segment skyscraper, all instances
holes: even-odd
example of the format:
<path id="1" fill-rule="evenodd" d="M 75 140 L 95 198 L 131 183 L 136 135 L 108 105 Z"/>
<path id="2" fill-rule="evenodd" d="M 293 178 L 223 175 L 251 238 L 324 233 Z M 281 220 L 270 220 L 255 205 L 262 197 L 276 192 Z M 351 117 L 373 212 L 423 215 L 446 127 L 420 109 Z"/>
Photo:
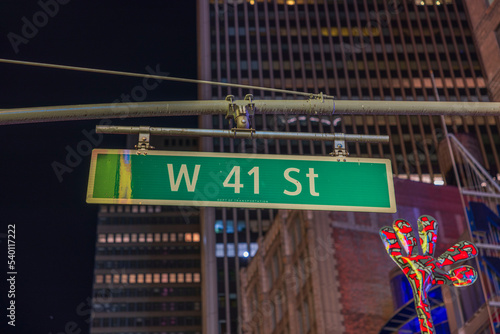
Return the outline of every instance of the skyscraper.
<path id="1" fill-rule="evenodd" d="M 339 99 L 425 101 L 488 101 L 499 100 L 496 88 L 495 63 L 486 61 L 500 56 L 498 46 L 491 41 L 491 29 L 498 29 L 498 2 L 487 1 L 479 6 L 472 0 L 417 1 L 361 0 L 350 1 L 336 0 L 214 0 L 210 1 L 198 0 L 199 79 L 278 88 L 313 93 L 323 92 Z M 293 115 L 267 115 L 255 118 L 253 126 L 256 130 L 273 130 L 297 132 L 338 132 L 358 134 L 390 134 L 390 144 L 350 144 L 350 154 L 359 157 L 381 157 L 391 159 L 394 177 L 435 184 L 456 184 L 448 151 L 447 133 L 454 134 L 469 150 L 492 176 L 496 177 L 500 168 L 498 153 L 499 117 L 444 117 L 428 115 L 410 116 L 341 116 L 320 117 Z M 201 216 L 210 234 L 209 226 L 221 221 L 220 239 L 211 237 L 225 249 L 228 242 L 248 245 L 264 233 L 262 221 L 272 221 L 276 213 L 268 210 L 204 209 Z M 202 148 L 207 151 L 248 152 L 271 154 L 327 154 L 332 151 L 332 143 L 307 141 L 214 139 L 203 140 Z M 229 259 L 227 250 L 221 260 L 221 276 L 225 283 L 219 287 L 219 317 L 227 333 L 237 332 L 237 309 L 241 309 L 241 301 L 238 296 L 240 282 L 237 275 L 233 283 L 229 281 L 231 262 L 237 271 L 245 259 Z M 233 88 L 200 86 L 199 99 L 223 99 L 230 94 L 242 99 L 249 92 L 257 99 L 290 99 L 293 95 Z M 228 128 L 233 127 L 221 117 L 201 117 L 200 125 L 205 128 Z M 488 33 L 488 39 L 481 42 L 483 31 Z M 482 24 L 475 23 L 474 14 L 482 20 Z M 254 236 L 251 230 L 252 222 L 256 224 Z M 215 282 L 208 285 L 215 289 Z M 227 225 L 233 225 L 231 232 Z"/>
<path id="2" fill-rule="evenodd" d="M 202 258 L 199 213 L 196 209 L 182 210 L 175 207 L 135 205 L 101 205 L 98 219 L 94 285 L 92 302 L 93 310 L 91 333 L 175 333 L 202 334 Z M 175 149 L 192 150 L 197 148 L 197 143 L 190 138 L 166 138 L 154 138 L 154 146 L 163 149 Z"/>

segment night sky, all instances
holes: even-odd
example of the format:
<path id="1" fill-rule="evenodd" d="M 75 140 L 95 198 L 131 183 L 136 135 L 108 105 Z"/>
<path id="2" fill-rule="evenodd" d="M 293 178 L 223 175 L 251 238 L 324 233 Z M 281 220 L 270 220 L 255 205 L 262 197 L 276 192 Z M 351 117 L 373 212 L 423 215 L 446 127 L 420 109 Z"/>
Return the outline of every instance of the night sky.
<path id="1" fill-rule="evenodd" d="M 90 158 L 85 150 L 89 141 L 85 134 L 91 131 L 100 120 L 0 126 L 0 145 L 2 145 L 0 193 L 0 333 L 89 333 L 88 301 L 91 296 L 96 237 L 97 205 L 86 204 L 85 200 Z M 194 0 L 170 1 L 105 1 L 51 0 L 33 1 L 3 0 L 0 4 L 0 58 L 4 58 L 143 73 L 147 72 L 146 67 L 157 68 L 172 76 L 197 78 L 196 8 Z M 7 108 L 98 103 L 110 103 L 132 92 L 137 85 L 142 86 L 142 79 L 4 64 L 0 64 L 0 108 Z M 15 224 L 16 240 L 15 328 L 7 325 L 6 311 L 8 287 L 6 283 L 7 259 L 6 235 L 9 224 Z M 144 101 L 195 100 L 197 96 L 197 85 L 163 81 L 156 89 L 148 91 Z M 164 118 L 113 120 L 113 125 L 196 126 L 196 119 Z M 105 135 L 93 141 L 92 148 L 125 148 L 125 135 Z M 72 171 L 57 175 L 53 165 L 70 167 Z M 76 151 L 78 156 L 67 160 L 69 151 Z"/>

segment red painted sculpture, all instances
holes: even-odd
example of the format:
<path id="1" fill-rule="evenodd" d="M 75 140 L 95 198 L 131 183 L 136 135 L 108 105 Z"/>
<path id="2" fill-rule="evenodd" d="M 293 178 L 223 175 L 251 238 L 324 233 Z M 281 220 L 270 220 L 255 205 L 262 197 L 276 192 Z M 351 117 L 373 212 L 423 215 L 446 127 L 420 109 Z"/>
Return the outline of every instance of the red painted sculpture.
<path id="1" fill-rule="evenodd" d="M 408 279 L 413 291 L 414 299 L 422 333 L 436 334 L 431 316 L 430 307 L 427 294 L 432 285 L 439 284 L 444 284 L 458 286 L 467 286 L 475 282 L 478 276 L 476 271 L 473 267 L 464 265 L 446 272 L 442 266 L 455 264 L 472 258 L 477 255 L 477 249 L 471 242 L 461 241 L 450 248 L 437 258 L 433 257 L 438 230 L 438 223 L 433 217 L 424 215 L 418 219 L 418 229 L 423 255 L 418 255 L 417 244 L 411 225 L 405 220 L 396 220 L 392 228 L 387 226 L 380 229 L 380 235 L 388 253 L 391 257 L 402 270 Z M 402 245 L 407 255 L 402 255 Z"/>

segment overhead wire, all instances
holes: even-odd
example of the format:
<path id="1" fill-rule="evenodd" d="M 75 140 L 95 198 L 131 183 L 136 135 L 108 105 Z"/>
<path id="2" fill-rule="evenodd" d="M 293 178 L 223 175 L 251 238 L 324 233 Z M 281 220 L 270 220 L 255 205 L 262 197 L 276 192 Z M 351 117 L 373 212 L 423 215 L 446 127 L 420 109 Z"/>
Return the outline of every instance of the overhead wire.
<path id="1" fill-rule="evenodd" d="M 110 70 L 99 69 L 84 67 L 72 66 L 46 63 L 16 60 L 0 58 L 0 63 L 14 64 L 19 65 L 31 66 L 67 70 L 85 72 L 113 75 L 117 75 L 135 77 L 156 79 L 170 81 L 212 85 L 236 88 L 249 89 L 267 91 L 278 93 L 305 96 L 310 97 L 319 96 L 332 99 L 335 97 L 322 94 L 315 94 L 290 90 L 256 86 L 231 83 L 224 83 L 220 82 L 176 77 L 168 76 L 147 74 Z"/>

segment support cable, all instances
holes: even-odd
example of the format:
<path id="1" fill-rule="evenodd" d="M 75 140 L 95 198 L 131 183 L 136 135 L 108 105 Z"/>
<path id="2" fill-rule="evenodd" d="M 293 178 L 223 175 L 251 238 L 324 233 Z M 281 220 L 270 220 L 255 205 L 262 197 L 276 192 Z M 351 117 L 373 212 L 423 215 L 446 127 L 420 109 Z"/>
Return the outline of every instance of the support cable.
<path id="1" fill-rule="evenodd" d="M 170 81 L 182 82 L 200 84 L 205 84 L 228 87 L 259 90 L 285 94 L 300 95 L 300 96 L 313 97 L 334 98 L 333 96 L 318 94 L 314 94 L 303 92 L 281 89 L 256 86 L 230 83 L 225 83 L 212 81 L 165 76 L 129 72 L 109 70 L 72 66 L 54 64 L 37 62 L 23 61 L 0 58 L 0 63 L 4 63 L 40 67 L 67 70 L 114 75 L 156 79 Z"/>

